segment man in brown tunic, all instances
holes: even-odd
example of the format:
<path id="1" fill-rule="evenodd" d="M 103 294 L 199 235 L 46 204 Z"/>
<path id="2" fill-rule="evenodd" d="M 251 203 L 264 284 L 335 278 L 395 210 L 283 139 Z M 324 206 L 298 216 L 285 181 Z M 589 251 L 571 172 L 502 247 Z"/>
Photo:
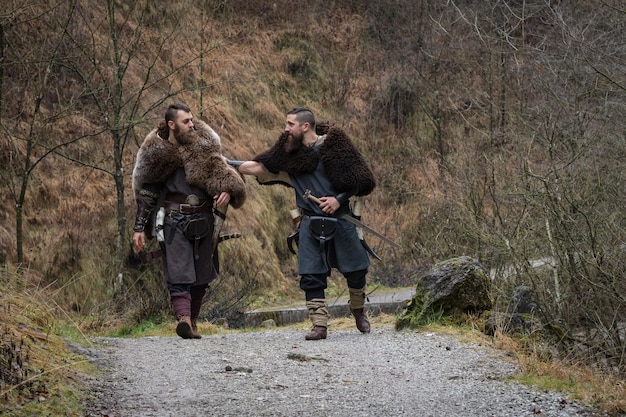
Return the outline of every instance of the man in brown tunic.
<path id="1" fill-rule="evenodd" d="M 143 250 L 147 237 L 152 231 L 152 218 L 164 196 L 165 217 L 163 227 L 163 241 L 159 242 L 163 253 L 164 273 L 175 317 L 178 321 L 176 332 L 182 338 L 200 338 L 197 328 L 197 320 L 208 285 L 218 276 L 218 261 L 217 248 L 213 232 L 215 209 L 222 208 L 222 214 L 228 205 L 239 208 L 245 200 L 245 185 L 242 176 L 228 165 L 222 156 L 220 138 L 208 125 L 201 121 L 195 121 L 189 107 L 181 103 L 170 105 L 160 126 L 148 134 L 139 151 L 133 172 L 133 186 L 137 207 L 134 229 L 133 241 L 138 250 Z"/>

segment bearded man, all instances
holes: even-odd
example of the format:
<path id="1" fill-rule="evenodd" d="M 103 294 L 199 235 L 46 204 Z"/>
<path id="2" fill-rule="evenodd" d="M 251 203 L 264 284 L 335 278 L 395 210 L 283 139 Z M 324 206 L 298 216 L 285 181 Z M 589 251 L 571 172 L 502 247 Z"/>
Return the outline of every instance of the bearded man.
<path id="1" fill-rule="evenodd" d="M 263 184 L 279 183 L 293 187 L 296 194 L 296 203 L 301 213 L 298 243 L 298 273 L 300 277 L 300 287 L 304 292 L 312 328 L 305 337 L 306 341 L 326 339 L 329 315 L 325 299 L 325 291 L 332 268 L 336 268 L 346 279 L 350 297 L 350 308 L 359 331 L 370 333 L 370 324 L 364 311 L 366 278 L 370 261 L 368 252 L 362 244 L 354 224 L 337 217 L 351 211 L 350 197 L 368 195 L 375 186 L 374 176 L 361 154 L 342 130 L 334 126 L 317 129 L 314 113 L 304 106 L 288 111 L 284 131 L 272 147 L 249 161 L 230 161 L 243 174 L 256 176 L 258 181 Z M 303 196 L 307 190 L 319 198 L 319 204 Z"/>
<path id="2" fill-rule="evenodd" d="M 212 128 L 202 121 L 195 121 L 189 107 L 181 102 L 169 106 L 160 125 L 148 134 L 138 152 L 133 173 L 133 188 L 137 206 L 133 240 L 137 249 L 144 250 L 147 237 L 152 237 L 153 216 L 160 206 L 159 202 L 164 201 L 163 240 L 159 242 L 163 256 L 164 273 L 175 317 L 178 321 L 175 332 L 184 339 L 201 338 L 197 328 L 197 321 L 208 285 L 218 276 L 219 268 L 215 229 L 215 215 L 224 215 L 229 204 L 235 208 L 241 208 L 246 198 L 244 178 L 238 172 L 227 164 L 221 153 L 221 140 Z"/>

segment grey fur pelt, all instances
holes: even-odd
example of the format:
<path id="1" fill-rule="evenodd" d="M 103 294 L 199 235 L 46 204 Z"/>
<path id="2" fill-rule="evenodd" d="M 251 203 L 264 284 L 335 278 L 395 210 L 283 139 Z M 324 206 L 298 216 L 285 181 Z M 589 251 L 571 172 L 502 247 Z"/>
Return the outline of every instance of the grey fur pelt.
<path id="1" fill-rule="evenodd" d="M 133 172 L 133 191 L 136 197 L 144 183 L 156 183 L 163 182 L 179 167 L 184 167 L 187 181 L 191 184 L 203 190 L 210 196 L 216 195 L 223 191 L 228 192 L 231 196 L 230 205 L 235 208 L 240 208 L 246 200 L 245 183 L 242 175 L 232 167 L 228 165 L 221 153 L 221 140 L 215 131 L 207 124 L 201 121 L 196 121 L 194 130 L 178 138 L 180 145 L 175 146 L 166 139 L 161 139 L 157 134 L 157 128 L 150 132 L 144 140 L 137 154 L 135 166 Z"/>

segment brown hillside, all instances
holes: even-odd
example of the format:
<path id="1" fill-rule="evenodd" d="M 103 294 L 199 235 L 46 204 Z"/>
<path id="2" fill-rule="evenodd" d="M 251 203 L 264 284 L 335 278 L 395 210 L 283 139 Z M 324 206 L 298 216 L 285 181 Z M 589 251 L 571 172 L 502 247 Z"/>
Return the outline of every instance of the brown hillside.
<path id="1" fill-rule="evenodd" d="M 83 312 L 106 311 L 111 305 L 137 319 L 163 311 L 158 264 L 146 262 L 130 249 L 130 225 L 135 217 L 129 178 L 138 146 L 172 100 L 185 101 L 222 136 L 225 156 L 246 160 L 270 145 L 280 135 L 286 110 L 298 105 L 309 105 L 321 120 L 329 120 L 344 127 L 371 163 L 379 185 L 367 199 L 364 220 L 404 246 L 397 251 L 372 237 L 368 241 L 385 261 L 373 263 L 371 285 L 411 285 L 415 279 L 411 272 L 432 262 L 460 255 L 476 256 L 501 279 L 513 264 L 515 273 L 497 281 L 496 295 L 500 306 L 506 306 L 512 285 L 526 284 L 538 291 L 546 321 L 558 323 L 587 341 L 585 361 L 601 351 L 607 362 L 623 366 L 623 339 L 612 320 L 624 314 L 623 246 L 624 237 L 624 114 L 626 83 L 623 4 L 619 0 L 562 2 L 376 1 L 211 1 L 153 2 L 33 1 L 10 0 L 0 13 L 2 29 L 0 170 L 3 210 L 0 214 L 0 253 L 11 264 L 18 262 L 23 247 L 23 265 L 59 289 L 60 304 Z M 285 238 L 292 231 L 288 212 L 293 206 L 292 190 L 261 186 L 248 177 L 249 199 L 241 210 L 230 210 L 226 230 L 243 232 L 242 239 L 222 243 L 223 272 L 219 291 L 229 295 L 223 303 L 237 305 L 246 287 L 245 303 L 263 304 L 298 294 L 294 258 L 287 250 Z M 556 266 L 550 271 L 532 269 L 532 260 L 551 256 Z M 617 338 L 594 339 L 617 331 Z M 342 291 L 340 279 L 333 290 Z"/>

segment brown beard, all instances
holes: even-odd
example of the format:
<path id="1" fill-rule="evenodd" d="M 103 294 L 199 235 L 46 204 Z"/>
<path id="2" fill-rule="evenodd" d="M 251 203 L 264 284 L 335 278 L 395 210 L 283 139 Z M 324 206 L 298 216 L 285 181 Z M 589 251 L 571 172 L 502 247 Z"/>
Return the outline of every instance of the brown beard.
<path id="1" fill-rule="evenodd" d="M 292 153 L 297 151 L 303 147 L 303 141 L 304 137 L 301 133 L 301 135 L 297 137 L 290 133 L 288 137 L 287 141 L 285 145 L 285 151 L 288 153 Z"/>
<path id="2" fill-rule="evenodd" d="M 190 144 L 195 136 L 195 128 L 191 130 L 186 133 L 181 133 L 180 129 L 176 124 L 173 130 L 173 132 L 174 136 L 179 144 Z"/>

